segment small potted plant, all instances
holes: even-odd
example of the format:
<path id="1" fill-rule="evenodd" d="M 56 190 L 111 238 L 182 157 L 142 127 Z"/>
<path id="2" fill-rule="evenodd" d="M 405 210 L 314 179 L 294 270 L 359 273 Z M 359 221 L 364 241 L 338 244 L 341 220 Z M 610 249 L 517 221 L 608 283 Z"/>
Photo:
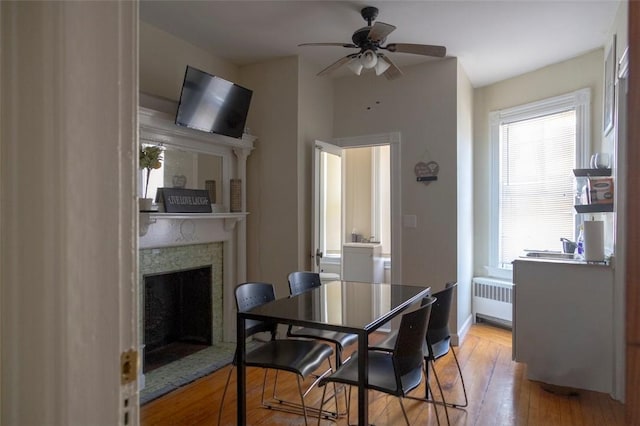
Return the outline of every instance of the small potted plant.
<path id="1" fill-rule="evenodd" d="M 162 148 L 158 146 L 153 146 L 149 145 L 140 148 L 139 163 L 140 169 L 146 172 L 144 178 L 145 180 L 143 196 L 139 201 L 140 210 L 150 210 L 153 202 L 152 198 L 147 198 L 148 189 L 150 174 L 153 169 L 160 169 L 162 162 Z"/>

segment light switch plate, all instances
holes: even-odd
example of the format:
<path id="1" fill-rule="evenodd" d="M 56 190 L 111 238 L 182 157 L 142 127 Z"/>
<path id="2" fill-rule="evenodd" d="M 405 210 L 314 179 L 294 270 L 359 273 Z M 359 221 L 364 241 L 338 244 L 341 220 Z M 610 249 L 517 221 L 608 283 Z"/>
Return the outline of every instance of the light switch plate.
<path id="1" fill-rule="evenodd" d="M 416 228 L 417 226 L 417 216 L 415 215 L 403 215 L 403 226 L 406 228 Z"/>

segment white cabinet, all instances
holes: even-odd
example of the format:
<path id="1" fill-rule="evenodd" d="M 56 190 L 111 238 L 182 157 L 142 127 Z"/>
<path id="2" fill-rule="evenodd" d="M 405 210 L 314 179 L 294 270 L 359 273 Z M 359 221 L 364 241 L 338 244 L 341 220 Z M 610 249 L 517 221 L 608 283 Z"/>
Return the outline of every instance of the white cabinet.
<path id="1" fill-rule="evenodd" d="M 383 282 L 384 272 L 384 264 L 381 255 L 381 245 L 378 243 L 348 243 L 343 245 L 342 260 L 342 279 L 348 281 L 355 281 L 375 283 L 379 283 Z"/>
<path id="2" fill-rule="evenodd" d="M 613 334 L 613 274 L 611 266 L 593 264 L 527 260 L 515 260 L 514 265 L 514 281 L 515 293 L 513 309 L 513 353 L 515 361 L 526 363 L 528 378 L 550 384 L 610 393 L 613 388 L 613 361 L 614 357 Z"/>

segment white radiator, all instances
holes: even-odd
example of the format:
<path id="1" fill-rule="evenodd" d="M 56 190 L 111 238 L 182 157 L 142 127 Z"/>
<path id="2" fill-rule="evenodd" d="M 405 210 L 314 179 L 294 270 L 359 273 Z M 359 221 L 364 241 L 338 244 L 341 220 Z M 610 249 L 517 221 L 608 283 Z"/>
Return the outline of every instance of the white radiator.
<path id="1" fill-rule="evenodd" d="M 477 322 L 478 318 L 496 321 L 511 326 L 512 318 L 513 283 L 495 278 L 481 277 L 476 277 L 472 279 L 473 285 L 473 294 L 472 309 L 474 322 Z"/>

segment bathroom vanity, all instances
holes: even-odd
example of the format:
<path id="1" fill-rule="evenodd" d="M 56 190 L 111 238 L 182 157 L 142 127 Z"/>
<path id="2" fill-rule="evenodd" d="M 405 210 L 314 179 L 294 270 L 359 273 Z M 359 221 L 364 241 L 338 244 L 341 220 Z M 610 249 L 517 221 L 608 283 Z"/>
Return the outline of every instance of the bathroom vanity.
<path id="1" fill-rule="evenodd" d="M 384 262 L 381 256 L 381 243 L 346 243 L 343 245 L 342 260 L 342 279 L 348 281 L 355 281 L 375 283 L 382 283 L 384 279 Z"/>

